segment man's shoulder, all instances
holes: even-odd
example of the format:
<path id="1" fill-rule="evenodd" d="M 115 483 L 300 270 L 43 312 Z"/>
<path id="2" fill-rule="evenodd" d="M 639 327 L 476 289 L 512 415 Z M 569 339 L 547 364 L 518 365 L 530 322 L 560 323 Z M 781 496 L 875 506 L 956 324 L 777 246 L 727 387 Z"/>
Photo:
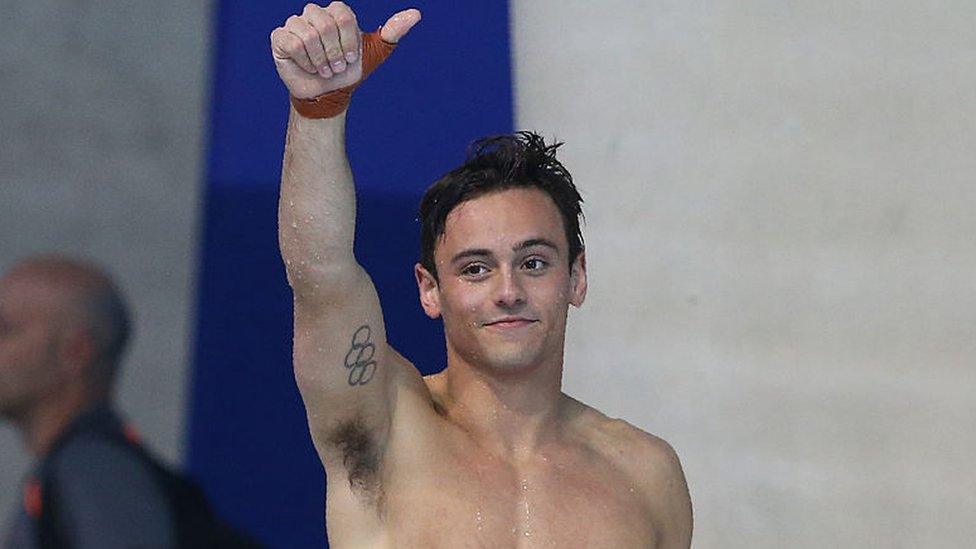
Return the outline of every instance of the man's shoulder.
<path id="1" fill-rule="evenodd" d="M 51 463 L 58 467 L 77 464 L 79 462 L 90 462 L 108 455 L 113 457 L 120 456 L 128 457 L 131 451 L 128 447 L 100 430 L 92 429 L 79 429 L 63 439 L 50 454 Z"/>
<path id="2" fill-rule="evenodd" d="M 679 480 L 683 483 L 684 478 L 677 452 L 666 440 L 637 427 L 625 420 L 611 417 L 588 405 L 575 401 L 578 428 L 593 449 L 605 457 L 638 483 L 650 489 Z"/>
<path id="3" fill-rule="evenodd" d="M 590 444 L 632 481 L 642 494 L 660 531 L 662 543 L 668 546 L 684 547 L 690 544 L 692 525 L 692 507 L 687 483 L 677 454 L 673 447 L 662 438 L 647 432 L 621 419 L 611 418 L 592 408 L 584 405 L 579 411 L 579 418 L 589 436 Z"/>
<path id="4" fill-rule="evenodd" d="M 168 493 L 152 467 L 135 449 L 96 432 L 86 430 L 74 434 L 51 456 L 48 463 L 46 481 L 56 494 L 57 504 L 51 507 L 65 510 L 58 518 L 65 532 L 81 546 L 131 546 L 136 543 L 147 546 L 172 546 L 172 518 Z"/>
<path id="5" fill-rule="evenodd" d="M 130 484 L 135 476 L 146 481 L 139 484 L 156 485 L 153 467 L 132 447 L 95 434 L 82 433 L 68 441 L 52 458 L 48 470 L 53 477 L 59 484 L 78 483 L 102 486 L 107 484 Z"/>

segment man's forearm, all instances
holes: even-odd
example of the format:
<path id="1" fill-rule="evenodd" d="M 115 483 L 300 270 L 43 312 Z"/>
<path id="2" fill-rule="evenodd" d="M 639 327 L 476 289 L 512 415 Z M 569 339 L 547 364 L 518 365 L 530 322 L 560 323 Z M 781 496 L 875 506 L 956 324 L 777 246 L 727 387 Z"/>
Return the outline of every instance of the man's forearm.
<path id="1" fill-rule="evenodd" d="M 354 265 L 353 246 L 355 215 L 355 197 L 353 180 L 344 145 L 345 114 L 327 119 L 304 119 L 291 108 L 284 156 L 279 204 L 279 244 L 292 287 L 309 283 L 323 270 Z"/>
<path id="2" fill-rule="evenodd" d="M 308 3 L 300 16 L 290 16 L 283 26 L 276 28 L 270 36 L 272 55 L 279 75 L 295 101 L 299 102 L 308 118 L 301 116 L 291 107 L 283 164 L 279 212 L 279 242 L 290 283 L 295 290 L 312 288 L 318 293 L 329 291 L 325 280 L 349 274 L 356 266 L 353 250 L 355 215 L 355 197 L 351 171 L 345 154 L 344 137 L 345 113 L 323 112 L 315 108 L 308 110 L 303 102 L 328 102 L 338 96 L 346 97 L 365 76 L 388 56 L 397 42 L 420 20 L 420 12 L 414 9 L 403 10 L 390 18 L 376 35 L 363 36 L 352 10 L 343 2 L 333 2 L 324 8 Z"/>

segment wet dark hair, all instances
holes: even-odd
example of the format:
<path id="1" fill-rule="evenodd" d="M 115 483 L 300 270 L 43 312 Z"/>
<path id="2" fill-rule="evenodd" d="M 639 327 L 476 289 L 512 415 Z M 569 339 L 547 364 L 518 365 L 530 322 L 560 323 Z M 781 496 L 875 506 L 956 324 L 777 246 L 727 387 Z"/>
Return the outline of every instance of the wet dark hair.
<path id="1" fill-rule="evenodd" d="M 536 188 L 542 190 L 553 200 L 561 215 L 569 250 L 569 265 L 573 263 L 584 248 L 580 224 L 583 219 L 582 198 L 573 182 L 571 175 L 555 156 L 562 142 L 547 144 L 540 135 L 527 131 L 521 131 L 508 135 L 490 136 L 474 142 L 468 149 L 466 160 L 462 165 L 443 176 L 428 188 L 422 199 L 418 215 L 421 226 L 421 264 L 437 279 L 434 253 L 437 241 L 443 235 L 448 214 L 459 204 L 488 194 L 515 188 Z"/>

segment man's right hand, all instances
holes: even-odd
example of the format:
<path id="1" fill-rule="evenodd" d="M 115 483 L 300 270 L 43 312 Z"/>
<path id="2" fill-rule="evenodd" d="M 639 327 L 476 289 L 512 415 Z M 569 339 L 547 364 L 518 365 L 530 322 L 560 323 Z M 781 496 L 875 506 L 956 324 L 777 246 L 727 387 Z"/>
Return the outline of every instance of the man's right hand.
<path id="1" fill-rule="evenodd" d="M 275 29 L 271 34 L 271 49 L 278 73 L 291 95 L 299 99 L 309 99 L 357 83 L 362 77 L 362 44 L 361 33 L 355 14 L 349 6 L 338 0 L 323 8 L 314 4 L 307 4 L 301 15 L 294 15 L 288 18 L 283 26 Z M 414 8 L 395 13 L 383 26 L 380 31 L 382 40 L 395 44 L 420 20 L 421 14 Z"/>

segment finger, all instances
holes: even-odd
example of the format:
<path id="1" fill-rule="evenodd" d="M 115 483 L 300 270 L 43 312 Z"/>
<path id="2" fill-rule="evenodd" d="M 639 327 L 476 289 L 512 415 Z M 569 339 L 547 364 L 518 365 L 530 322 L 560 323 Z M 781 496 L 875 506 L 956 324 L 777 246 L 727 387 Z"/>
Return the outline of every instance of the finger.
<path id="1" fill-rule="evenodd" d="M 395 14 L 385 23 L 381 29 L 381 38 L 385 41 L 391 43 L 397 43 L 416 23 L 420 21 L 421 17 L 420 11 L 416 9 L 408 9 Z"/>
<path id="2" fill-rule="evenodd" d="M 333 2 L 326 8 L 331 15 L 338 29 L 340 44 L 345 60 L 349 63 L 355 62 L 358 58 L 360 49 L 360 32 L 355 14 L 349 6 L 342 2 Z"/>
<path id="3" fill-rule="evenodd" d="M 343 72 L 346 66 L 339 43 L 338 29 L 330 13 L 325 9 L 309 3 L 303 16 L 317 30 L 323 49 L 324 61 L 328 66 L 328 70 L 336 74 Z"/>
<path id="4" fill-rule="evenodd" d="M 314 73 L 317 71 L 309 58 L 303 42 L 300 38 L 283 27 L 279 27 L 274 30 L 271 35 L 272 51 L 276 60 L 291 61 L 307 72 Z"/>
<path id="5" fill-rule="evenodd" d="M 303 19 L 317 32 L 322 49 L 322 59 L 318 66 L 322 75 L 331 74 L 337 74 L 345 69 L 345 63 L 342 59 L 342 53 L 338 49 L 338 41 L 336 25 L 331 16 L 325 9 L 314 4 L 307 4 L 303 12 Z"/>
<path id="6" fill-rule="evenodd" d="M 331 76 L 331 71 L 328 70 L 328 65 L 323 45 L 318 32 L 309 22 L 302 17 L 292 15 L 286 20 L 285 29 L 300 39 L 304 46 L 312 68 L 310 70 L 303 66 L 308 71 L 314 73 L 318 73 L 327 78 Z M 325 66 L 325 72 L 321 69 Z"/>

